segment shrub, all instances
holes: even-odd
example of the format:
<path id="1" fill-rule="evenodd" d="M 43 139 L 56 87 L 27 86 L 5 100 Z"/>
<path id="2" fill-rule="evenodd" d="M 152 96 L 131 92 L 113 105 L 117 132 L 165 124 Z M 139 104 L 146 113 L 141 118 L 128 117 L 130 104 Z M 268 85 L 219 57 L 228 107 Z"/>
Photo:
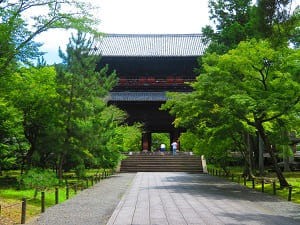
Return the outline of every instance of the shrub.
<path id="1" fill-rule="evenodd" d="M 80 164 L 76 166 L 75 169 L 75 173 L 78 178 L 84 178 L 86 175 L 85 166 L 84 164 Z"/>
<path id="2" fill-rule="evenodd" d="M 38 191 L 42 191 L 46 189 L 51 187 L 56 186 L 59 184 L 59 180 L 57 178 L 55 173 L 38 168 L 35 168 L 28 171 L 23 175 L 17 178 L 19 179 L 20 184 L 25 187 L 23 188 L 27 188 L 31 189 L 34 188 L 35 190 L 34 198 L 36 198 Z"/>

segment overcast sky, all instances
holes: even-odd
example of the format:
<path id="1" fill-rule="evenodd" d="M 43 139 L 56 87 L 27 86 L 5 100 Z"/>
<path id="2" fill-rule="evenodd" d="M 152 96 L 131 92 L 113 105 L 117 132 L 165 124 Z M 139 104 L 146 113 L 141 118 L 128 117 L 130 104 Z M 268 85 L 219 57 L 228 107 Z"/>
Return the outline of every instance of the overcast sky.
<path id="1" fill-rule="evenodd" d="M 95 16 L 101 20 L 99 31 L 106 33 L 118 33 L 122 34 L 126 33 L 163 34 L 180 34 L 201 33 L 201 28 L 208 24 L 209 24 L 208 0 L 89 0 L 94 4 L 98 6 L 99 10 Z M 64 50 L 70 34 L 71 33 L 63 30 L 53 30 L 39 36 L 36 41 L 44 43 L 44 44 L 41 50 L 48 53 L 44 56 L 48 64 L 60 61 L 57 55 L 59 46 Z"/>
<path id="2" fill-rule="evenodd" d="M 212 24 L 209 20 L 208 4 L 208 0 L 85 0 L 90 2 L 100 9 L 95 13 L 95 17 L 101 20 L 99 27 L 99 31 L 106 33 L 115 33 L 122 34 L 126 33 L 163 34 L 180 34 L 201 33 L 201 28 L 208 24 Z M 49 65 L 55 62 L 60 62 L 58 55 L 58 51 L 59 45 L 64 50 L 70 36 L 70 31 L 60 30 L 52 30 L 41 35 L 35 40 L 44 44 L 41 50 L 48 53 L 44 57 Z M 293 8 L 300 4 L 300 0 L 294 0 L 292 9 Z"/>

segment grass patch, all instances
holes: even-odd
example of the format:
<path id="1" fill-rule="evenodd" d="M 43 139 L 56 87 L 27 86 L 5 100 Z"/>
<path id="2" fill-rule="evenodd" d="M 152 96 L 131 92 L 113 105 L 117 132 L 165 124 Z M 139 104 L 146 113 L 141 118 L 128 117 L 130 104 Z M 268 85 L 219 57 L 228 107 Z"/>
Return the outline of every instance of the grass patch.
<path id="1" fill-rule="evenodd" d="M 275 173 L 273 172 L 266 172 L 264 179 L 266 179 L 266 181 L 264 185 L 264 192 L 268 194 L 273 194 L 273 183 L 269 180 L 275 180 L 276 182 L 276 195 L 280 197 L 281 198 L 288 200 L 289 189 L 285 188 L 281 189 Z M 291 201 L 300 204 L 300 172 L 298 171 L 296 172 L 283 172 L 284 175 L 287 181 L 292 187 L 292 192 Z M 244 185 L 244 179 L 245 178 L 241 177 L 243 173 L 243 167 L 230 167 L 230 174 L 235 174 L 234 175 L 234 182 L 238 182 L 242 185 Z M 262 185 L 259 176 L 256 180 L 255 185 L 255 190 L 260 191 L 262 191 Z M 252 181 L 246 181 L 246 186 L 250 188 L 252 188 Z M 217 170 L 222 170 L 211 165 L 210 164 L 207 168 Z M 231 175 L 226 179 L 231 180 L 233 180 L 232 179 Z"/>
<path id="2" fill-rule="evenodd" d="M 13 171 L 4 171 L 3 176 L 0 176 L 0 204 L 2 208 L 1 212 L 0 223 L 1 224 L 2 219 L 9 219 L 16 223 L 20 223 L 21 219 L 21 203 L 24 196 L 27 200 L 26 222 L 30 221 L 35 217 L 39 215 L 41 211 L 41 192 L 38 193 L 37 198 L 33 199 L 34 195 L 34 189 L 24 190 L 19 190 L 17 178 L 20 174 L 21 171 L 15 170 Z M 86 179 L 78 179 L 73 171 L 64 173 L 64 179 L 67 179 L 70 187 L 69 190 L 69 198 L 75 195 L 75 182 L 77 185 L 77 193 L 79 193 L 81 189 L 81 185 L 83 184 L 85 189 L 87 185 Z M 45 191 L 45 208 L 55 205 L 55 188 L 51 188 L 46 190 Z M 59 187 L 59 203 L 66 201 L 66 187 L 63 181 L 63 185 Z M 91 177 L 96 174 L 100 175 L 105 170 L 101 169 L 91 169 L 86 171 L 86 176 Z M 92 181 L 88 179 L 88 187 L 92 186 Z"/>
<path id="3" fill-rule="evenodd" d="M 41 211 L 41 192 L 39 192 L 37 198 L 33 199 L 34 194 L 34 190 L 25 190 L 5 189 L 0 189 L 0 195 L 1 197 L 0 202 L 2 209 L 1 216 L 8 217 L 19 223 L 21 219 L 21 202 L 24 197 L 27 199 L 27 207 L 26 216 L 28 220 L 38 215 Z M 49 190 L 45 191 L 45 207 L 47 208 L 51 206 L 55 205 L 55 193 L 53 188 Z M 66 201 L 66 188 L 59 188 L 59 202 L 63 202 Z M 70 198 L 75 195 L 74 190 L 69 190 L 69 196 Z"/>

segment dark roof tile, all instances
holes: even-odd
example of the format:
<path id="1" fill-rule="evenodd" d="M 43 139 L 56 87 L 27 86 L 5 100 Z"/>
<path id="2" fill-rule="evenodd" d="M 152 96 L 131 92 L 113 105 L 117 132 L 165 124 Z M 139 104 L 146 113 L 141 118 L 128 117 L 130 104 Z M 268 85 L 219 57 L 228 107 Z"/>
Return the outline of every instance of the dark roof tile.
<path id="1" fill-rule="evenodd" d="M 143 57 L 160 56 L 198 56 L 202 55 L 207 45 L 204 43 L 202 34 L 108 34 L 99 40 L 95 42 L 93 49 L 93 54 L 101 54 L 104 56 L 139 56 Z"/>

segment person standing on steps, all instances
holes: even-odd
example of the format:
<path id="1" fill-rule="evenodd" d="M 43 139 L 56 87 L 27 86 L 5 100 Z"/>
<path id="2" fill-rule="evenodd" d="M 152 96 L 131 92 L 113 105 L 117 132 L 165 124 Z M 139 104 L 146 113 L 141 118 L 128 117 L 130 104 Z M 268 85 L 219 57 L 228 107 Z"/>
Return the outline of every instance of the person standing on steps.
<path id="1" fill-rule="evenodd" d="M 177 146 L 177 142 L 175 141 L 171 144 L 172 148 L 173 155 L 176 155 Z"/>
<path id="2" fill-rule="evenodd" d="M 161 150 L 162 156 L 164 154 L 165 148 L 166 147 L 164 143 L 162 143 L 161 146 Z"/>

